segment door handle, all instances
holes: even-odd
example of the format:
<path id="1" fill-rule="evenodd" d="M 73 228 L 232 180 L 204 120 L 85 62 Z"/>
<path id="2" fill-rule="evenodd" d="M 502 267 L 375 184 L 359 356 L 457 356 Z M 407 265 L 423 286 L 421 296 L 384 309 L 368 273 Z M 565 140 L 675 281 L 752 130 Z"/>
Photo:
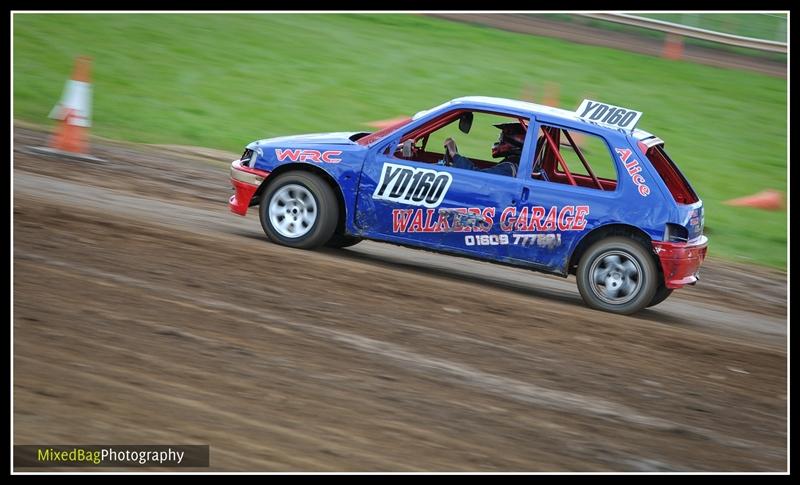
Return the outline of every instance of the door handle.
<path id="1" fill-rule="evenodd" d="M 523 202 L 527 201 L 529 197 L 530 191 L 528 187 L 523 187 L 521 201 Z"/>

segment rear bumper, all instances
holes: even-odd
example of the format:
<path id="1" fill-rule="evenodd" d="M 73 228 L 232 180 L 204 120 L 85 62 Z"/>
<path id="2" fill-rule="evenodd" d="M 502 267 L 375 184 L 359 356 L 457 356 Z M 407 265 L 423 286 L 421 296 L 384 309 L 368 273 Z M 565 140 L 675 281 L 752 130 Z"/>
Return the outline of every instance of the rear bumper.
<path id="1" fill-rule="evenodd" d="M 707 252 L 708 238 L 704 236 L 683 243 L 653 241 L 653 247 L 659 258 L 664 275 L 666 287 L 672 289 L 680 288 L 688 284 L 694 284 L 698 279 L 698 271 L 704 260 Z"/>
<path id="2" fill-rule="evenodd" d="M 229 207 L 232 212 L 238 215 L 245 216 L 252 200 L 253 196 L 260 186 L 263 181 L 269 176 L 269 172 L 244 166 L 242 165 L 240 160 L 232 161 L 230 174 L 231 182 L 234 189 L 234 195 L 229 198 Z"/>

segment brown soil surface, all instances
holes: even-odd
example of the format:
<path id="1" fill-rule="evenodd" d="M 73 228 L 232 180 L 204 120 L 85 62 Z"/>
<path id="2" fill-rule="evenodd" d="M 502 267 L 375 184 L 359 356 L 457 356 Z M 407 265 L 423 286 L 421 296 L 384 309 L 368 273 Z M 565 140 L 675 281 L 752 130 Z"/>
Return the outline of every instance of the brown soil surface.
<path id="1" fill-rule="evenodd" d="M 786 471 L 787 407 L 786 275 L 779 272 L 709 260 L 698 286 L 678 291 L 663 304 L 628 318 L 590 310 L 581 303 L 574 280 L 367 241 L 346 250 L 299 251 L 268 243 L 253 212 L 243 219 L 228 212 L 228 159 L 212 160 L 201 150 L 96 142 L 92 152 L 105 162 L 86 162 L 28 153 L 28 146 L 46 144 L 44 133 L 17 126 L 14 146 L 13 435 L 14 444 L 209 444 L 213 471 Z"/>

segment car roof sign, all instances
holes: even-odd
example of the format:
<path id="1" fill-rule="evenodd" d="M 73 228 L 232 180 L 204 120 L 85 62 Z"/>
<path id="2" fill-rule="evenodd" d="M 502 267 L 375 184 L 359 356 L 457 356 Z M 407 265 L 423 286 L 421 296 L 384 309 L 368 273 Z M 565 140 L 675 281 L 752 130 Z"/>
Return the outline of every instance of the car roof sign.
<path id="1" fill-rule="evenodd" d="M 642 112 L 587 99 L 584 99 L 576 111 L 577 116 L 584 121 L 612 128 L 632 131 L 641 117 Z"/>

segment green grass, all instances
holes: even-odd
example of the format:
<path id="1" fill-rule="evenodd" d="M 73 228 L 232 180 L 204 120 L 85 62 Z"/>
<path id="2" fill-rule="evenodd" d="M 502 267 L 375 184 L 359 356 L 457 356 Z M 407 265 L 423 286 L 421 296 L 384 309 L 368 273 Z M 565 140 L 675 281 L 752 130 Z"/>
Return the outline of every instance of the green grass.
<path id="1" fill-rule="evenodd" d="M 644 14 L 635 15 L 731 34 L 783 42 L 786 42 L 786 14 L 760 14 L 756 13 L 740 14 L 699 14 L 691 13 L 669 14 Z M 603 20 L 590 18 L 575 14 L 536 14 L 550 20 L 604 29 L 610 31 L 636 35 L 646 39 L 664 40 L 667 34 L 661 31 Z M 741 55 L 779 62 L 787 62 L 787 54 L 741 47 L 689 37 L 683 37 L 684 44 Z"/>
<path id="2" fill-rule="evenodd" d="M 705 202 L 707 227 L 711 238 L 710 254 L 785 268 L 787 213 L 731 208 L 721 202 L 768 188 L 787 190 L 787 88 L 785 80 L 742 71 L 691 64 L 435 19 L 418 15 L 160 14 L 15 14 L 14 19 L 14 117 L 42 124 L 58 98 L 76 55 L 93 55 L 93 133 L 103 136 L 149 143 L 192 144 L 237 151 L 253 139 L 294 133 L 369 129 L 365 122 L 410 114 L 459 96 L 476 94 L 520 98 L 527 84 L 538 101 L 545 83 L 559 83 L 561 105 L 573 110 L 584 96 L 644 111 L 640 126 L 666 139 L 667 148 Z"/>
<path id="3" fill-rule="evenodd" d="M 687 26 L 742 36 L 774 41 L 787 42 L 787 15 L 783 13 L 705 13 L 685 12 L 683 13 L 632 13 L 631 15 L 680 24 Z M 587 25 L 607 27 L 611 25 L 619 27 L 629 27 L 622 24 L 592 19 L 579 14 L 565 14 L 530 14 L 558 21 L 577 22 Z M 647 32 L 653 37 L 663 37 L 664 33 L 646 29 L 642 29 L 643 33 Z"/>

